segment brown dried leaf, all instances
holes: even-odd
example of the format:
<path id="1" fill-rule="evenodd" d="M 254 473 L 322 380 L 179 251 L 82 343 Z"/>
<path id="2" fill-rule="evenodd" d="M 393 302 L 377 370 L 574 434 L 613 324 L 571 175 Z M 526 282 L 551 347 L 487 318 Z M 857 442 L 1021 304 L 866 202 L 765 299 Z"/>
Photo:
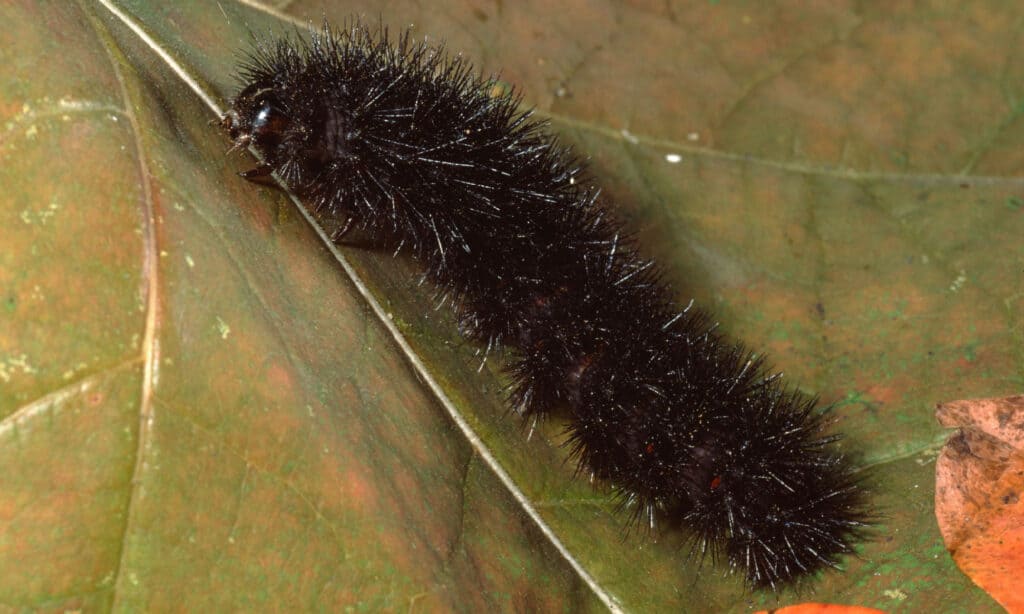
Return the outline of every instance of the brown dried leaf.
<path id="1" fill-rule="evenodd" d="M 852 606 L 837 604 L 809 602 L 772 610 L 770 614 L 884 614 L 883 610 L 860 606 Z M 756 614 L 768 614 L 768 611 L 761 611 Z"/>
<path id="2" fill-rule="evenodd" d="M 1020 496 L 1024 488 L 1024 395 L 1011 397 L 957 401 L 939 405 L 936 414 L 939 422 L 945 426 L 959 428 L 946 444 L 936 464 L 936 515 L 945 544 L 961 570 L 1011 612 L 1024 612 L 1024 597 L 1019 588 L 1019 574 L 1024 568 L 1024 505 Z"/>

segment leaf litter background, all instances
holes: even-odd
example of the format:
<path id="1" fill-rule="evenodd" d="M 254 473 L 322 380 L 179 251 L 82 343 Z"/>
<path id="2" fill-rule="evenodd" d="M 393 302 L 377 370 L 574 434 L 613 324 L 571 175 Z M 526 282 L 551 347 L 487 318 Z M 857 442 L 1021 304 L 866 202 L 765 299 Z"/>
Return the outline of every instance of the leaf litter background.
<path id="1" fill-rule="evenodd" d="M 283 195 L 251 186 L 233 175 L 253 163 L 248 155 L 224 157 L 228 142 L 206 123 L 214 116 L 186 84 L 101 3 L 84 0 L 3 4 L 0 172 L 0 495 L 0 608 L 13 610 L 444 609 L 597 610 L 604 607 L 536 529 L 427 392 L 318 238 Z M 726 331 L 767 352 L 790 381 L 838 406 L 845 446 L 870 467 L 885 522 L 844 573 L 825 576 L 808 595 L 753 596 L 714 565 L 687 560 L 679 534 L 626 535 L 608 495 L 571 476 L 556 424 L 542 425 L 532 439 L 500 402 L 501 377 L 491 364 L 478 376 L 472 348 L 457 338 L 446 310 L 433 311 L 429 288 L 413 286 L 415 267 L 369 250 L 343 249 L 494 454 L 599 586 L 628 610 L 742 610 L 812 599 L 899 610 L 998 611 L 997 606 L 954 567 L 943 547 L 933 516 L 934 458 L 946 435 L 932 417 L 936 401 L 1017 393 L 1023 388 L 1021 322 L 1024 216 L 1023 46 L 1019 44 L 1024 12 L 1016 2 L 973 1 L 948 12 L 943 3 L 755 3 L 721 2 L 487 3 L 290 3 L 279 8 L 301 21 L 360 14 L 442 40 L 520 88 L 563 138 L 591 156 L 594 172 L 688 298 L 713 309 Z M 236 49 L 281 21 L 264 11 L 229 2 L 139 3 L 116 3 L 218 99 L 230 96 Z"/>

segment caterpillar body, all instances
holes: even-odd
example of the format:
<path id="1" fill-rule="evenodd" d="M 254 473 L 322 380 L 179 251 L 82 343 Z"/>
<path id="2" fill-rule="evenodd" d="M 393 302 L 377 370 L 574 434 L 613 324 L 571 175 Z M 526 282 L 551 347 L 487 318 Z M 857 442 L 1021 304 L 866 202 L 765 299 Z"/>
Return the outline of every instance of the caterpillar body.
<path id="1" fill-rule="evenodd" d="M 696 552 L 723 558 L 755 588 L 778 589 L 835 566 L 862 536 L 871 516 L 858 474 L 836 448 L 825 415 L 813 400 L 785 386 L 761 358 L 721 334 L 703 310 L 677 302 L 657 265 L 640 255 L 637 245 L 614 217 L 582 163 L 521 105 L 518 93 L 500 91 L 496 79 L 477 75 L 469 63 L 403 33 L 397 38 L 355 22 L 338 31 L 326 26 L 305 36 L 258 40 L 240 68 L 241 89 L 219 122 L 237 147 L 252 146 L 264 161 L 241 176 L 264 183 L 273 173 L 320 215 L 338 221 L 335 241 L 355 227 L 419 261 L 444 298 L 455 305 L 461 332 L 486 347 L 509 349 L 510 403 L 523 416 L 537 418 L 558 411 L 567 415 L 571 453 L 580 470 L 610 484 L 637 518 L 662 516 L 687 528 Z"/>

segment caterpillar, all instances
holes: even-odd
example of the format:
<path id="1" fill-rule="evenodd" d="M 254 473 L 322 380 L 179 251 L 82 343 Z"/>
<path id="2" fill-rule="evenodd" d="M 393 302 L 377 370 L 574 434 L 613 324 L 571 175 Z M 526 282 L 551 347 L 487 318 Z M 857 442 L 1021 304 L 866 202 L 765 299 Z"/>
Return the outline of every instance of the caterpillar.
<path id="1" fill-rule="evenodd" d="M 254 182 L 271 183 L 274 174 L 321 218 L 334 221 L 334 242 L 358 228 L 376 243 L 410 255 L 456 311 L 460 332 L 489 351 L 503 347 L 508 353 L 509 403 L 523 417 L 537 419 L 559 412 L 567 417 L 569 454 L 582 472 L 609 484 L 635 520 L 664 517 L 686 529 L 694 552 L 723 559 L 754 589 L 777 590 L 839 565 L 872 523 L 866 490 L 848 458 L 838 452 L 827 415 L 813 399 L 787 386 L 767 368 L 764 357 L 723 336 L 705 310 L 677 301 L 659 266 L 642 256 L 637 242 L 616 218 L 583 163 L 522 105 L 519 92 L 502 90 L 496 78 L 476 74 L 469 62 L 404 32 L 393 39 L 383 26 L 373 29 L 355 21 L 338 30 L 327 24 L 304 35 L 258 39 L 239 67 L 240 90 L 219 122 L 236 148 L 253 147 L 264 161 L 240 175 Z"/>

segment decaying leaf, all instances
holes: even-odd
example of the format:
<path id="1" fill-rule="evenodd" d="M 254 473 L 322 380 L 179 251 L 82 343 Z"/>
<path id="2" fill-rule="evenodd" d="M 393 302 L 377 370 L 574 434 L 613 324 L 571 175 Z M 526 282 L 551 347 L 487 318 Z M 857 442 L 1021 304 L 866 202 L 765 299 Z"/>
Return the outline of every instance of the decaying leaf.
<path id="1" fill-rule="evenodd" d="M 1024 612 L 1024 596 L 1019 587 L 1019 573 L 1024 567 L 1024 503 L 1020 500 L 1024 487 L 1024 396 L 958 401 L 939 405 L 936 413 L 941 425 L 959 428 L 949 439 L 936 464 L 936 517 L 947 548 L 962 571 L 1011 612 Z"/>

